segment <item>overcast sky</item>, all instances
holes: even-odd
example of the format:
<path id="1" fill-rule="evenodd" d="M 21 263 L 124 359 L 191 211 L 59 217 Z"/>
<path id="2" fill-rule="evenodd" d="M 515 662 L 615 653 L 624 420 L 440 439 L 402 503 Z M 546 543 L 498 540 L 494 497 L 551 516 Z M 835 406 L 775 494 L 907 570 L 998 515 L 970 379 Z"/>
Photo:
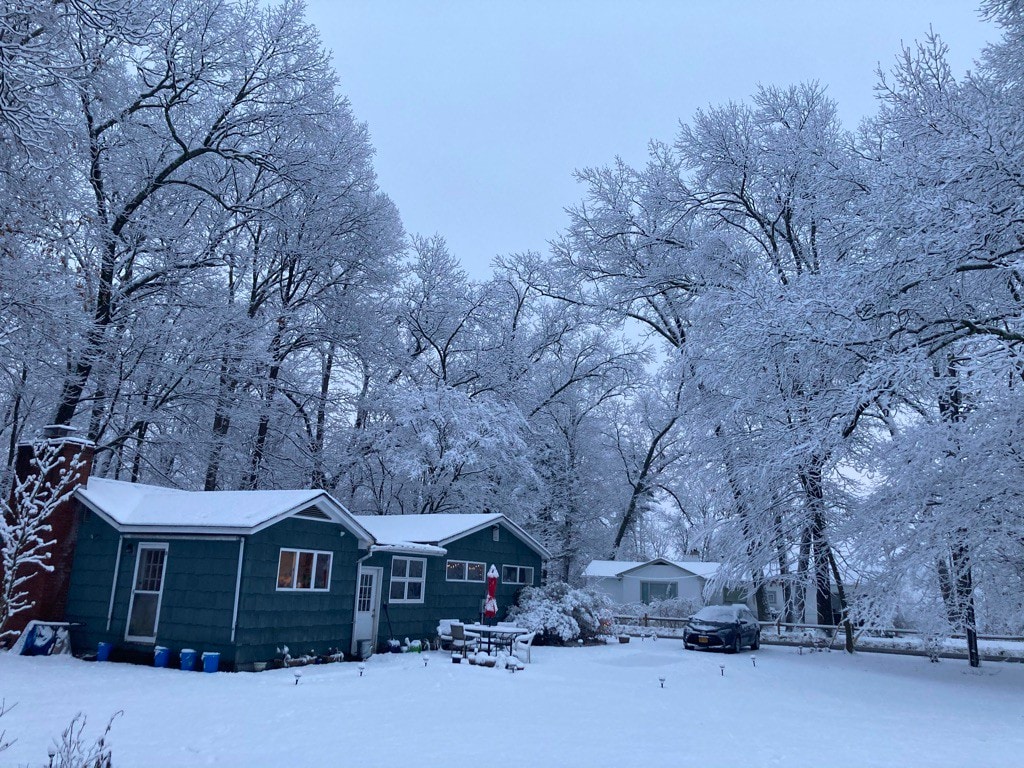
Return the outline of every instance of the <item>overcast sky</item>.
<path id="1" fill-rule="evenodd" d="M 341 85 L 359 119 L 369 124 L 380 185 L 397 203 L 407 232 L 441 235 L 474 278 L 485 278 L 495 255 L 528 250 L 542 251 L 567 221 L 563 209 L 583 197 L 573 169 L 610 163 L 617 154 L 632 164 L 643 164 L 649 139 L 670 141 L 698 107 L 749 97 L 758 83 L 784 85 L 814 79 L 826 85 L 849 129 L 872 110 L 876 66 L 890 69 L 901 44 L 919 40 L 933 27 L 950 46 L 950 60 L 958 74 L 972 67 L 984 44 L 995 37 L 994 28 L 979 19 L 972 0 L 884 0 L 671 1 L 478 0 L 459 2 L 436 0 L 308 0 L 309 14 L 333 54 Z"/>

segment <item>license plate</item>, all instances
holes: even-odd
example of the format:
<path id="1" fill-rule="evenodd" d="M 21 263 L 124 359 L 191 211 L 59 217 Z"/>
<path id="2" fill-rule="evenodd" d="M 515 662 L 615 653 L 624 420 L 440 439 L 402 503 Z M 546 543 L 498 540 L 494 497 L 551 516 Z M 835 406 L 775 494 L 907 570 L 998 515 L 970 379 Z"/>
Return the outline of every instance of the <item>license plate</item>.
<path id="1" fill-rule="evenodd" d="M 708 637 L 706 636 L 699 636 L 698 638 L 698 642 L 703 644 L 707 644 L 708 642 Z"/>

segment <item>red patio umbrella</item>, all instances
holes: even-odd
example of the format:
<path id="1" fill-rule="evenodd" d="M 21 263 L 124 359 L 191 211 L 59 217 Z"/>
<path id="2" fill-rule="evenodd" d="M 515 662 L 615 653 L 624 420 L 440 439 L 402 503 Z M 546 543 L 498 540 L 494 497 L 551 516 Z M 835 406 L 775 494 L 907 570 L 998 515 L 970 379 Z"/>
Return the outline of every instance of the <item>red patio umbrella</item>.
<path id="1" fill-rule="evenodd" d="M 484 607 L 484 614 L 485 618 L 495 618 L 498 608 L 496 600 L 496 593 L 498 577 L 498 573 L 493 563 L 487 573 L 487 595 Z"/>

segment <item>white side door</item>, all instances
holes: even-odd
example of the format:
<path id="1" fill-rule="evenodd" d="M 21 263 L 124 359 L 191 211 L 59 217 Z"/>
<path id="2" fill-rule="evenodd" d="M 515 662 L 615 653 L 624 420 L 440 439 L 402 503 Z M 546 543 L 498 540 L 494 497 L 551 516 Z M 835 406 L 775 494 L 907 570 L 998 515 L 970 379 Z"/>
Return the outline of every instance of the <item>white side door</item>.
<path id="1" fill-rule="evenodd" d="M 357 581 L 352 644 L 351 652 L 357 655 L 360 641 L 370 640 L 371 654 L 376 643 L 379 613 L 380 595 L 380 586 L 382 579 L 382 569 L 378 567 L 372 567 L 360 566 L 357 576 Z"/>

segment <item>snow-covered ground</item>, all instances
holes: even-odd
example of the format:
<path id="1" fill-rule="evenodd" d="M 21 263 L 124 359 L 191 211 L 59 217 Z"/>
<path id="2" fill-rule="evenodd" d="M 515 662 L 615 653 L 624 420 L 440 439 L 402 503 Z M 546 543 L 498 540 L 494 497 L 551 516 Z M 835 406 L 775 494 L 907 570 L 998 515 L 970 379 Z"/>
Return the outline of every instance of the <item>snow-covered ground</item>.
<path id="1" fill-rule="evenodd" d="M 1024 764 L 1024 665 L 993 662 L 973 671 L 963 662 L 932 663 L 917 657 L 803 653 L 791 648 L 764 647 L 756 653 L 756 668 L 749 652 L 738 655 L 684 651 L 676 640 L 633 642 L 586 648 L 533 648 L 533 661 L 523 673 L 453 664 L 445 653 L 380 655 L 367 661 L 362 679 L 356 663 L 304 667 L 297 686 L 293 670 L 215 675 L 59 658 L 17 657 L 0 653 L 0 696 L 18 705 L 0 720 L 0 729 L 18 741 L 0 756 L 0 766 L 45 765 L 48 745 L 79 710 L 88 715 L 87 734 L 95 738 L 114 712 L 123 710 L 111 733 L 115 766 L 269 766 L 304 765 L 423 766 L 657 766 L 727 764 L 754 766 L 1018 766 Z"/>

